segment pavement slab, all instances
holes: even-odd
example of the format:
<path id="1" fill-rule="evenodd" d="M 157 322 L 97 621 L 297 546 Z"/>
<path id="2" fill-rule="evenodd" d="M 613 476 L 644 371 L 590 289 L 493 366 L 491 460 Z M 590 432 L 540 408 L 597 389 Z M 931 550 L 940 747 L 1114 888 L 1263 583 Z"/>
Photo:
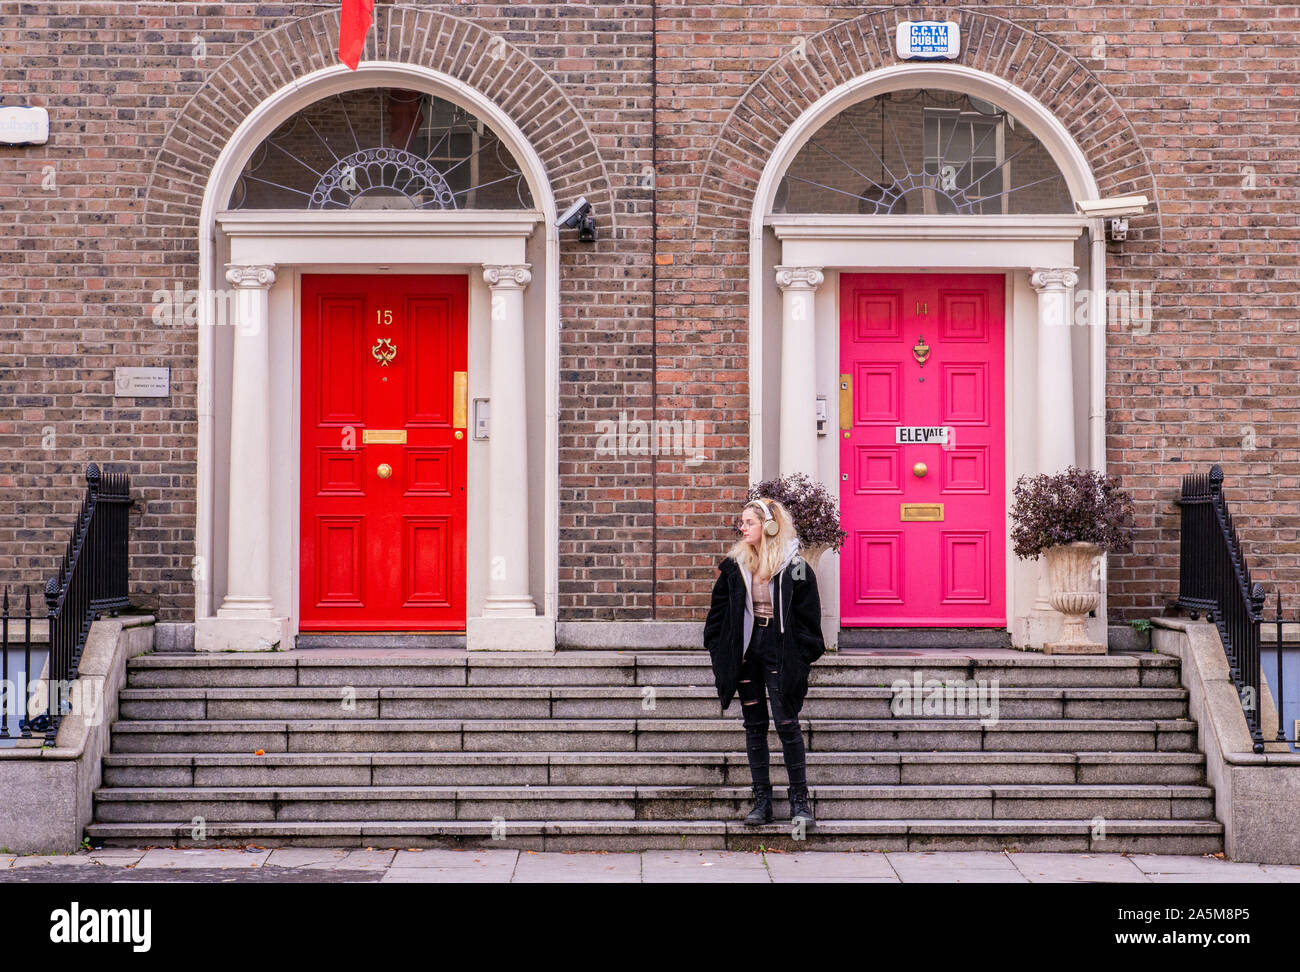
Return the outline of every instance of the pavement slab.
<path id="1" fill-rule="evenodd" d="M 961 883 L 976 881 L 991 882 L 1003 880 L 1017 882 L 1026 880 L 1004 852 L 889 852 L 884 855 L 904 883 L 922 882 Z"/>
<path id="2" fill-rule="evenodd" d="M 107 866 L 112 865 L 121 866 L 138 863 L 147 852 L 143 849 L 123 848 L 105 848 L 91 851 L 86 856 L 88 862 L 98 865 Z"/>
<path id="3" fill-rule="evenodd" d="M 453 867 L 415 867 L 411 868 L 390 868 L 384 873 L 380 883 L 511 883 L 511 875 L 500 868 L 488 867 L 477 868 Z"/>
<path id="4" fill-rule="evenodd" d="M 1253 875 L 1258 874 L 1261 865 L 1253 863 L 1227 861 L 1211 857 L 1188 855 L 1132 855 L 1128 858 L 1146 874 L 1160 873 L 1165 874 L 1190 873 L 1227 873 L 1234 870 Z"/>
<path id="5" fill-rule="evenodd" d="M 14 857 L 10 865 L 11 869 L 31 867 L 60 866 L 76 866 L 86 863 L 86 857 L 77 855 L 27 855 Z"/>
<path id="6" fill-rule="evenodd" d="M 898 876 L 886 855 L 877 853 L 837 852 L 797 852 L 793 853 L 768 853 L 766 857 L 768 868 L 774 880 L 787 881 L 800 881 L 818 879 L 861 879 L 899 881 Z"/>
<path id="7" fill-rule="evenodd" d="M 1194 884 L 1245 883 L 1278 883 L 1259 870 L 1256 875 L 1240 872 L 1216 872 L 1209 870 L 1200 872 L 1157 873 L 1153 872 L 1147 874 L 1147 882 L 1155 884 L 1188 883 Z"/>
<path id="8" fill-rule="evenodd" d="M 186 869 L 223 867 L 238 868 L 252 868 L 261 867 L 272 852 L 270 849 L 250 850 L 235 848 L 205 848 L 195 849 L 173 848 L 154 848 L 147 851 L 136 866 L 140 868 L 161 868 Z"/>
<path id="9" fill-rule="evenodd" d="M 1028 880 L 1038 883 L 1051 883 L 1056 882 L 1073 883 L 1110 882 L 1119 883 L 1148 883 L 1147 875 L 1130 859 L 1119 854 L 1085 855 L 1055 853 L 1013 854 L 1010 859 L 1012 863 Z"/>
<path id="10" fill-rule="evenodd" d="M 297 868 L 312 870 L 327 870 L 354 869 L 384 871 L 390 866 L 395 854 L 395 850 L 361 850 L 287 847 L 274 849 L 263 866 L 272 867 Z"/>
<path id="11" fill-rule="evenodd" d="M 1267 874 L 1280 883 L 1300 883 L 1300 866 L 1268 864 L 1259 865 L 1261 871 Z"/>
<path id="12" fill-rule="evenodd" d="M 95 866 L 71 865 L 58 867 L 26 868 L 0 872 L 0 884 L 23 884 L 46 883 L 69 884 L 146 883 L 191 883 L 195 884 L 250 883 L 282 884 L 287 883 L 377 883 L 381 877 L 377 871 L 341 870 L 329 872 L 315 872 L 300 868 L 234 868 L 230 867 L 208 868 L 153 868 L 141 870 L 127 866 Z"/>
<path id="13" fill-rule="evenodd" d="M 513 883 L 565 882 L 622 883 L 642 882 L 642 865 L 641 854 L 634 852 L 524 852 L 520 854 L 513 879 Z"/>
<path id="14" fill-rule="evenodd" d="M 642 880 L 647 883 L 673 882 L 677 883 L 752 882 L 769 883 L 771 879 L 763 855 L 755 851 L 646 851 L 642 853 Z"/>
<path id="15" fill-rule="evenodd" d="M 420 849 L 416 850 L 396 850 L 390 869 L 437 868 L 471 868 L 481 870 L 488 866 L 507 869 L 507 873 L 511 873 L 521 852 L 515 849 Z"/>

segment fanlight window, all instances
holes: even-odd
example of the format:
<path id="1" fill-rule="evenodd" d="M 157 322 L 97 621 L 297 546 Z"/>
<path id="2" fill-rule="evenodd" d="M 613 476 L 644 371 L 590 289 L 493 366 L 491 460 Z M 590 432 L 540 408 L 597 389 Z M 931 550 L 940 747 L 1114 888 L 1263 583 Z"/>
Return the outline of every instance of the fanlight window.
<path id="1" fill-rule="evenodd" d="M 1074 213 L 1066 180 L 1042 143 L 1016 117 L 989 102 L 959 92 L 921 89 L 887 93 L 853 105 L 830 120 L 800 150 L 777 187 L 773 210 L 777 213 L 935 214 L 1019 214 Z"/>
<path id="2" fill-rule="evenodd" d="M 424 93 L 388 88 L 357 89 L 323 99 L 294 114 L 257 147 L 240 175 L 229 200 L 229 209 L 531 209 L 534 203 L 524 175 L 509 150 L 486 123 L 451 102 Z"/>

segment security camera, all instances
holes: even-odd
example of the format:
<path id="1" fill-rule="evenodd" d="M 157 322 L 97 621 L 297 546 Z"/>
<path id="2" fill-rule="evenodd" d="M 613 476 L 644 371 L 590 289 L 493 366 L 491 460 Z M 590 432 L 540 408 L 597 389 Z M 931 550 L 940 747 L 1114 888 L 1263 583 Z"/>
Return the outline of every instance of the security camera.
<path id="1" fill-rule="evenodd" d="M 1135 195 L 1110 197 L 1105 199 L 1076 201 L 1076 207 L 1086 216 L 1102 218 L 1107 220 L 1107 235 L 1111 241 L 1122 241 L 1126 239 L 1128 228 L 1128 217 L 1142 214 L 1148 203 L 1147 196 Z"/>
<path id="2" fill-rule="evenodd" d="M 579 220 L 583 212 L 591 212 L 591 207 L 584 195 L 580 196 L 557 221 L 557 227 L 576 228 L 579 224 Z"/>
<path id="3" fill-rule="evenodd" d="M 557 221 L 557 228 L 578 228 L 580 242 L 595 242 L 595 223 L 592 206 L 585 198 L 580 196 Z"/>
<path id="4" fill-rule="evenodd" d="M 1115 218 L 1139 215 L 1144 212 L 1149 202 L 1145 195 L 1131 195 L 1127 196 L 1118 196 L 1095 200 L 1078 200 L 1075 205 L 1084 215 L 1092 217 Z"/>

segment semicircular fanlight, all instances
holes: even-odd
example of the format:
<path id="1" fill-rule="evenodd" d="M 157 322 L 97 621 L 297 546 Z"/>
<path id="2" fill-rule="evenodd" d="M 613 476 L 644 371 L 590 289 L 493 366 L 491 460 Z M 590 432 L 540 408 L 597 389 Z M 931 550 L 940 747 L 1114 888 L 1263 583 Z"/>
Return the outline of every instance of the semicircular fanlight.
<path id="1" fill-rule="evenodd" d="M 457 105 L 426 93 L 387 88 L 369 88 L 344 92 L 319 100 L 291 116 L 252 152 L 228 200 L 230 209 L 530 209 L 534 203 L 526 180 L 513 155 L 489 125 Z"/>
<path id="2" fill-rule="evenodd" d="M 773 213 L 856 213 L 868 215 L 1073 213 L 1074 209 L 1066 181 L 1043 144 L 1010 113 L 985 100 L 954 91 L 919 89 L 882 94 L 851 106 L 828 121 L 797 153 L 777 187 Z"/>

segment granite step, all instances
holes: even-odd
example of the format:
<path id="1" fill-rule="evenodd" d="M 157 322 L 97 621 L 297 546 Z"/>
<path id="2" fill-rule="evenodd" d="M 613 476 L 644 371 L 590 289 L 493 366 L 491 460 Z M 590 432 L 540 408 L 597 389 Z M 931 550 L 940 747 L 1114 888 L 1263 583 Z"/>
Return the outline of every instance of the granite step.
<path id="1" fill-rule="evenodd" d="M 726 752 L 573 752 L 569 753 L 445 752 L 268 753 L 261 757 L 245 753 L 109 753 L 103 761 L 103 783 L 107 787 L 445 785 L 750 785 L 750 770 L 743 750 Z M 808 778 L 845 785 L 890 784 L 1204 784 L 1205 758 L 1198 752 L 808 752 Z M 786 778 L 780 745 L 771 746 L 771 779 L 782 784 Z"/>
<path id="2" fill-rule="evenodd" d="M 93 841 L 109 846 L 138 846 L 147 842 L 187 847 L 263 846 L 511 848 L 540 851 L 689 849 L 891 851 L 1021 851 L 1028 852 L 1170 854 L 1193 855 L 1223 852 L 1223 826 L 1215 820 L 1105 820 L 1103 828 L 1093 821 L 1061 819 L 949 819 L 819 820 L 812 828 L 799 832 L 786 820 L 751 828 L 736 820 L 613 820 L 412 821 L 212 822 L 200 829 L 191 823 L 91 823 L 86 832 Z"/>
<path id="3" fill-rule="evenodd" d="M 301 720 L 185 720 L 117 721 L 111 725 L 111 752 L 353 752 L 506 751 L 529 752 L 576 751 L 734 751 L 743 735 L 738 719 L 646 719 L 373 720 L 369 719 Z M 978 719 L 897 719 L 800 719 L 807 747 L 821 751 L 975 750 L 1046 751 L 1194 751 L 1196 742 L 1196 723 L 1186 719 L 1003 720 L 983 726 Z M 779 746 L 774 730 L 769 739 Z"/>
<path id="4" fill-rule="evenodd" d="M 198 817 L 206 821 L 289 822 L 348 820 L 364 817 L 387 820 L 645 819 L 650 820 L 743 818 L 753 798 L 749 786 L 656 787 L 652 786 L 460 786 L 256 787 L 101 788 L 94 791 L 95 819 L 102 822 L 191 822 Z M 922 815 L 934 819 L 1213 819 L 1214 805 L 1209 787 L 1148 785 L 1106 786 L 1021 785 L 861 786 L 818 785 L 810 789 L 810 804 L 818 819 L 901 819 Z M 786 786 L 774 786 L 774 813 L 789 818 Z"/>
<path id="5" fill-rule="evenodd" d="M 129 688 L 120 692 L 120 718 L 131 721 L 164 720 L 442 719 L 471 720 L 521 718 L 526 719 L 719 718 L 720 704 L 714 687 L 668 686 L 622 686 L 330 687 L 281 686 Z M 945 696 L 923 694 L 907 714 L 919 718 L 942 717 L 944 708 L 976 715 L 992 714 L 994 701 L 999 719 L 1176 719 L 1187 714 L 1187 691 L 1181 688 L 1065 687 L 996 688 L 996 695 L 952 686 Z M 810 686 L 801 716 L 814 719 L 897 718 L 892 711 L 895 692 L 886 686 Z M 728 713 L 739 718 L 739 702 L 733 702 Z"/>
<path id="6" fill-rule="evenodd" d="M 128 677 L 131 688 L 274 686 L 400 687 L 465 687 L 499 685 L 560 687 L 590 685 L 651 686 L 691 685 L 709 687 L 715 683 L 708 654 L 704 651 L 667 653 L 577 651 L 540 655 L 525 653 L 469 653 L 447 649 L 401 655 L 395 652 L 355 657 L 320 651 L 224 653 L 147 653 L 128 661 Z M 1099 656 L 1049 656 L 1025 652 L 1013 657 L 947 657 L 931 653 L 899 656 L 843 655 L 828 652 L 813 665 L 809 685 L 890 687 L 896 680 L 998 680 L 1000 688 L 1038 686 L 1179 688 L 1177 659 L 1148 652 Z"/>

